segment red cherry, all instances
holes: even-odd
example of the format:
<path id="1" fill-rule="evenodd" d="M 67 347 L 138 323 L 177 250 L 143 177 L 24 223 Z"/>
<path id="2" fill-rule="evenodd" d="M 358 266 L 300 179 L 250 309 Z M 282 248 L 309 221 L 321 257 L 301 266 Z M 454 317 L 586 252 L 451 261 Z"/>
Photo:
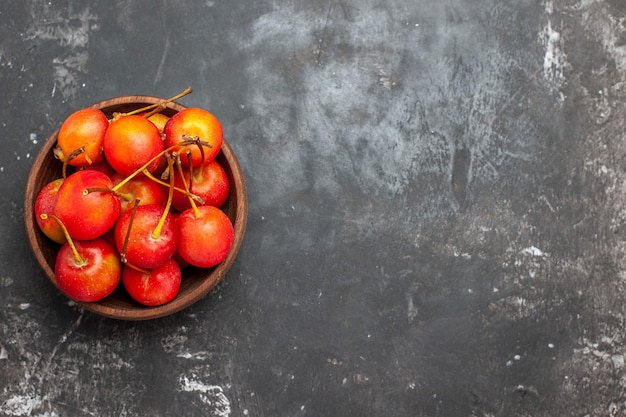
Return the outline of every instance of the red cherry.
<path id="1" fill-rule="evenodd" d="M 129 267 L 125 267 L 122 274 L 122 281 L 125 288 L 129 294 L 133 299 L 141 304 L 148 306 L 157 306 L 165 304 L 173 300 L 179 292 L 182 276 L 181 269 L 175 260 L 171 259 L 160 265 L 148 271 L 142 271 Z"/>
<path id="2" fill-rule="evenodd" d="M 190 174 L 188 169 L 184 169 L 184 180 L 187 184 L 191 193 L 196 195 L 204 200 L 204 204 L 220 208 L 227 199 L 229 194 L 230 186 L 228 177 L 223 167 L 215 160 L 214 160 L 200 167 L 193 168 L 192 180 L 189 182 Z M 189 199 L 186 195 L 180 192 L 174 192 L 172 205 L 178 210 L 182 212 L 191 207 Z M 181 176 L 175 176 L 175 186 L 184 191 L 185 187 Z"/>
<path id="3" fill-rule="evenodd" d="M 121 215 L 115 227 L 114 235 L 117 249 L 126 257 L 127 262 L 139 268 L 150 269 L 162 264 L 176 252 L 179 242 L 179 231 L 175 219 L 168 212 L 160 229 L 157 234 L 155 231 L 164 213 L 164 207 L 154 204 L 138 206 L 133 217 L 133 210 L 128 210 Z M 126 237 L 130 226 L 130 232 L 129 239 L 125 248 Z"/>
<path id="4" fill-rule="evenodd" d="M 111 122 L 105 134 L 103 146 L 105 157 L 109 164 L 120 174 L 127 176 L 147 164 L 155 157 L 157 158 L 145 168 L 150 172 L 154 172 L 159 167 L 162 157 L 157 157 L 164 149 L 164 145 L 157 127 L 144 117 L 138 115 L 120 116 Z"/>
<path id="5" fill-rule="evenodd" d="M 58 191 L 54 212 L 66 226 L 72 238 L 78 240 L 90 240 L 101 236 L 113 227 L 119 216 L 121 209 L 120 198 L 110 191 L 112 184 L 111 179 L 102 172 L 93 170 L 79 170 L 67 177 L 63 182 Z"/>
<path id="6" fill-rule="evenodd" d="M 212 267 L 222 262 L 227 256 L 234 240 L 234 230 L 231 222 L 224 212 L 215 207 L 205 205 L 197 207 L 197 211 L 191 208 L 181 213 L 178 219 L 180 231 L 180 240 L 178 252 L 183 259 L 191 265 L 198 267 Z"/>
<path id="7" fill-rule="evenodd" d="M 40 229 L 47 237 L 56 242 L 62 244 L 66 242 L 66 238 L 62 229 L 57 221 L 47 216 L 49 214 L 55 214 L 55 208 L 57 193 L 63 181 L 62 177 L 45 185 L 36 197 L 34 210 L 36 219 L 36 222 Z M 47 215 L 42 218 L 42 214 Z"/>
<path id="8" fill-rule="evenodd" d="M 179 144 L 186 139 L 192 139 L 196 138 L 208 144 L 208 146 L 203 146 L 203 156 L 200 151 L 199 147 L 195 145 L 188 145 L 177 150 L 181 155 L 181 161 L 184 166 L 188 166 L 189 162 L 185 155 L 186 150 L 191 150 L 192 162 L 193 166 L 198 166 L 207 163 L 215 158 L 220 151 L 223 140 L 223 132 L 221 124 L 215 116 L 206 110 L 199 108 L 186 108 L 173 115 L 167 122 L 163 130 L 165 137 L 165 147 L 168 148 Z"/>
<path id="9" fill-rule="evenodd" d="M 139 200 L 139 204 L 144 205 L 154 204 L 165 205 L 167 197 L 165 188 L 145 176 L 136 176 L 129 180 L 121 187 L 116 190 L 120 193 L 126 195 L 129 199 L 122 199 L 121 203 L 122 213 L 132 208 L 136 200 Z M 114 186 L 122 182 L 126 178 L 120 174 L 116 173 L 111 178 Z"/>
<path id="10" fill-rule="evenodd" d="M 121 275 L 121 265 L 118 254 L 113 247 L 102 238 L 86 241 L 74 241 L 75 248 L 81 259 L 77 259 L 68 242 L 62 246 L 57 256 L 55 266 L 55 272 L 57 283 L 61 291 L 74 300 L 82 302 L 96 302 L 110 295 L 118 285 Z"/>
<path id="11" fill-rule="evenodd" d="M 73 113 L 64 121 L 59 130 L 57 138 L 57 148 L 54 153 L 61 161 L 73 166 L 84 166 L 97 163 L 102 159 L 102 148 L 105 133 L 109 125 L 106 115 L 100 110 L 92 108 L 86 108 Z M 71 153 L 80 148 L 84 148 L 84 152 L 69 160 L 67 160 Z"/>

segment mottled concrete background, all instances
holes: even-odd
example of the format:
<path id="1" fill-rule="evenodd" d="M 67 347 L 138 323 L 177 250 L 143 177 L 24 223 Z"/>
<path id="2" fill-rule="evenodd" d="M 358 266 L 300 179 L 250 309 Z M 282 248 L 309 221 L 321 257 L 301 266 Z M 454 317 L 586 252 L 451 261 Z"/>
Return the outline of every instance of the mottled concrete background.
<path id="1" fill-rule="evenodd" d="M 621 0 L 350 0 L 343 2 L 293 0 L 227 1 L 70 1 L 3 0 L 0 10 L 0 135 L 5 149 L 0 154 L 0 231 L 0 416 L 66 416 L 438 416 L 463 417 L 528 416 L 617 416 L 626 414 L 626 256 L 626 153 L 624 117 L 626 110 L 626 3 Z M 248 231 L 240 255 L 224 282 L 204 300 L 174 316 L 142 323 L 117 322 L 89 314 L 72 305 L 44 279 L 25 240 L 22 202 L 27 174 L 42 143 L 71 111 L 111 96 L 133 94 L 172 96 L 190 84 L 195 92 L 180 103 L 207 108 L 218 116 L 247 176 L 250 204 Z"/>

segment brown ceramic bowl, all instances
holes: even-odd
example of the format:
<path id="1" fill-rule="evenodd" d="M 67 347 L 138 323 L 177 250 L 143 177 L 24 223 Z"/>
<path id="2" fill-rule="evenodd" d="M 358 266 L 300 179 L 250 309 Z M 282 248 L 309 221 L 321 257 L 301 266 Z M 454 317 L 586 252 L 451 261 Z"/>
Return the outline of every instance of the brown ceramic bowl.
<path id="1" fill-rule="evenodd" d="M 87 310 L 111 318 L 127 320 L 145 320 L 166 316 L 182 310 L 198 301 L 213 289 L 225 275 L 234 261 L 243 240 L 247 218 L 247 193 L 243 174 L 236 156 L 225 139 L 222 148 L 216 159 L 224 168 L 228 175 L 231 185 L 230 195 L 222 208 L 233 223 L 235 235 L 233 244 L 227 257 L 222 263 L 212 268 L 205 269 L 189 267 L 183 269 L 183 278 L 178 296 L 168 304 L 156 307 L 146 307 L 134 302 L 121 286 L 112 294 L 103 300 L 92 303 L 77 303 Z M 37 194 L 45 184 L 62 176 L 62 165 L 53 155 L 53 150 L 56 144 L 58 129 L 48 139 L 37 156 L 29 175 L 25 194 L 24 209 L 25 223 L 28 239 L 37 260 L 50 282 L 58 288 L 54 271 L 55 259 L 60 246 L 50 240 L 39 230 L 34 217 L 34 204 Z M 123 96 L 95 103 L 92 107 L 100 109 L 110 118 L 114 112 L 128 112 L 152 104 L 162 102 L 161 98 L 149 96 Z M 186 107 L 176 103 L 168 103 L 162 113 L 171 116 Z"/>

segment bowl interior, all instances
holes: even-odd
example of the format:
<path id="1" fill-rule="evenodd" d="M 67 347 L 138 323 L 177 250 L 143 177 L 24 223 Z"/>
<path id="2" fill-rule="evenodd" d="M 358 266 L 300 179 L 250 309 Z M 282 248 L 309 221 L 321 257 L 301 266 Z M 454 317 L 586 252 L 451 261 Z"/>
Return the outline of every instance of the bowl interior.
<path id="1" fill-rule="evenodd" d="M 228 176 L 231 188 L 229 197 L 222 208 L 233 224 L 235 232 L 234 242 L 226 259 L 219 265 L 206 269 L 190 267 L 184 268 L 180 291 L 176 298 L 168 304 L 155 307 L 142 306 L 130 298 L 121 285 L 113 294 L 103 300 L 93 303 L 77 303 L 90 311 L 108 317 L 127 320 L 144 320 L 156 318 L 175 313 L 193 304 L 206 295 L 224 276 L 233 263 L 243 240 L 247 218 L 247 195 L 243 173 L 236 157 L 226 139 L 216 160 L 222 165 Z M 24 204 L 25 225 L 30 245 L 38 262 L 51 282 L 58 288 L 54 271 L 55 260 L 60 246 L 50 240 L 39 230 L 34 217 L 34 202 L 39 191 L 49 182 L 62 176 L 62 164 L 54 157 L 53 150 L 56 144 L 58 129 L 48 139 L 35 159 L 28 178 Z M 127 112 L 160 102 L 161 98 L 149 96 L 125 96 L 102 101 L 91 106 L 102 110 L 109 118 L 116 112 Z M 170 117 L 185 107 L 177 103 L 167 103 L 162 113 Z"/>

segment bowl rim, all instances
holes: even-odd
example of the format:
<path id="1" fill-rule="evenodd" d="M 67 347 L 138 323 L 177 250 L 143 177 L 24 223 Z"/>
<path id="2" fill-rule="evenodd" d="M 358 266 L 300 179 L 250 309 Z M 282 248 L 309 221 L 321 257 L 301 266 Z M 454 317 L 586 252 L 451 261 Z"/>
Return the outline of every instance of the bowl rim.
<path id="1" fill-rule="evenodd" d="M 224 277 L 232 265 L 238 253 L 243 241 L 247 222 L 248 208 L 248 199 L 244 175 L 238 160 L 228 141 L 224 137 L 220 151 L 227 160 L 234 177 L 241 178 L 236 187 L 231 187 L 231 192 L 235 191 L 238 205 L 235 209 L 235 219 L 233 223 L 234 233 L 234 239 L 229 252 L 225 260 L 213 268 L 209 274 L 211 278 L 202 280 L 195 290 L 185 294 L 180 294 L 172 301 L 164 305 L 151 307 L 137 303 L 137 309 L 120 309 L 97 302 L 82 302 L 73 300 L 73 302 L 87 310 L 102 316 L 115 319 L 137 321 L 155 319 L 176 313 L 194 304 L 208 294 Z M 35 186 L 38 172 L 37 168 L 47 159 L 55 146 L 59 127 L 46 140 L 34 160 L 29 173 L 24 198 L 24 220 L 30 246 L 38 263 L 51 283 L 59 290 L 54 271 L 48 263 L 41 250 L 38 250 L 37 234 L 43 235 L 35 222 L 34 203 L 39 191 Z M 164 98 L 148 95 L 133 95 L 116 97 L 103 100 L 86 107 L 101 109 L 137 104 L 137 107 L 163 102 Z M 165 107 L 177 112 L 188 107 L 175 102 L 168 102 Z"/>

